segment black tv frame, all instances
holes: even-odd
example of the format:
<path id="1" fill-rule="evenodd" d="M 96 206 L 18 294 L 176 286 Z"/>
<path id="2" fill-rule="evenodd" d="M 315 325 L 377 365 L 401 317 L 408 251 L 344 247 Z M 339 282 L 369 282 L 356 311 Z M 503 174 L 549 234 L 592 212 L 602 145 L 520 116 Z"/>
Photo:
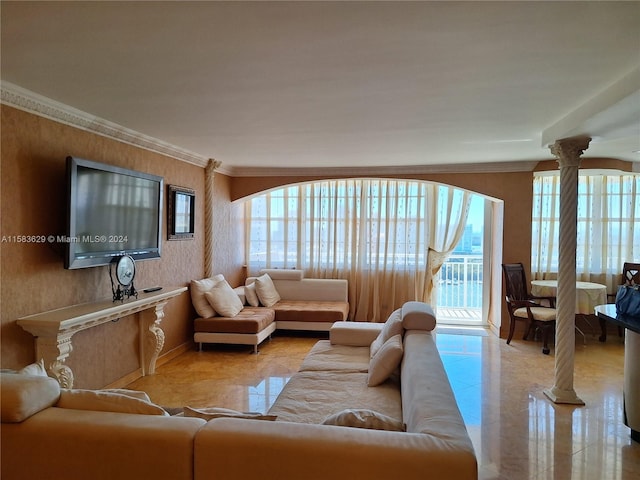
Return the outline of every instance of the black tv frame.
<path id="1" fill-rule="evenodd" d="M 64 269 L 77 269 L 108 265 L 115 259 L 123 255 L 130 255 L 136 260 L 156 259 L 161 257 L 163 208 L 164 196 L 164 178 L 159 176 L 76 157 L 69 156 L 66 160 L 67 196 L 66 240 L 65 242 Z M 159 183 L 158 196 L 157 247 L 145 248 L 132 248 L 121 250 L 106 250 L 89 254 L 77 259 L 76 247 L 79 236 L 76 223 L 76 213 L 77 207 L 76 202 L 78 167 L 83 167 L 115 174 L 126 175 Z"/>

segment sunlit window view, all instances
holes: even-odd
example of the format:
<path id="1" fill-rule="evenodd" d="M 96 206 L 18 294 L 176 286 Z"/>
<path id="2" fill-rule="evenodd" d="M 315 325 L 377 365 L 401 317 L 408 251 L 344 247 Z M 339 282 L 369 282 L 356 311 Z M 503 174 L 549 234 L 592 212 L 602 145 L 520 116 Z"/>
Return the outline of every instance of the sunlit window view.
<path id="1" fill-rule="evenodd" d="M 246 255 L 250 275 L 264 268 L 302 269 L 314 276 L 331 278 L 366 279 L 374 290 L 366 292 L 358 290 L 353 295 L 371 295 L 383 306 L 376 310 L 383 315 L 407 300 L 426 300 L 438 307 L 441 318 L 477 323 L 481 321 L 483 278 L 483 238 L 484 198 L 464 190 L 428 182 L 399 180 L 359 180 L 326 181 L 286 187 L 257 196 L 246 202 L 245 212 L 247 236 Z M 393 284 L 395 298 L 383 293 Z M 357 311 L 352 313 L 355 317 L 367 315 Z"/>
<path id="2" fill-rule="evenodd" d="M 580 171 L 578 182 L 578 203 L 576 265 L 578 280 L 595 281 L 607 285 L 609 293 L 615 292 L 623 262 L 640 262 L 640 175 L 611 171 L 586 171 Z M 535 173 L 533 186 L 532 239 L 532 275 L 534 279 L 552 278 L 558 271 L 560 207 L 560 178 L 558 172 Z"/>

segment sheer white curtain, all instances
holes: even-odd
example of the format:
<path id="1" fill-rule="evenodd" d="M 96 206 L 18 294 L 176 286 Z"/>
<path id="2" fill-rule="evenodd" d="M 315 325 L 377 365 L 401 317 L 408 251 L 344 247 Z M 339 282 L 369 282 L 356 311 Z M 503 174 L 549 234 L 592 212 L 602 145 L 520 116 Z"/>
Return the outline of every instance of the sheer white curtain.
<path id="1" fill-rule="evenodd" d="M 578 280 L 595 282 L 607 285 L 609 293 L 615 293 L 619 281 L 623 262 L 640 262 L 640 175 L 620 172 L 606 171 L 597 172 L 580 170 L 578 192 L 577 245 L 576 255 Z M 544 173 L 534 174 L 532 225 L 532 279 L 556 278 L 558 269 L 559 195 L 560 186 L 559 173 Z"/>
<path id="2" fill-rule="evenodd" d="M 263 268 L 302 268 L 308 277 L 327 278 L 347 278 L 349 283 L 350 318 L 359 321 L 374 321 L 385 317 L 408 300 L 432 301 L 433 278 L 464 232 L 471 194 L 460 189 L 426 182 L 376 179 L 352 179 L 317 182 L 275 190 L 246 202 L 245 218 L 247 235 L 246 254 L 251 275 Z"/>

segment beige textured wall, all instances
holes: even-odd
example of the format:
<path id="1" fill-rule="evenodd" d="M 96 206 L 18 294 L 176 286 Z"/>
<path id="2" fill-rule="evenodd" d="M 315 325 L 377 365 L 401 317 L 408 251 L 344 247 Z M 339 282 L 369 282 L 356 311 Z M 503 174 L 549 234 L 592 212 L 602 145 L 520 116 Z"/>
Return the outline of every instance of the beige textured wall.
<path id="1" fill-rule="evenodd" d="M 191 188 L 196 191 L 196 235 L 194 240 L 166 242 L 166 190 L 163 217 L 162 259 L 138 262 L 135 284 L 139 288 L 150 285 L 188 285 L 189 281 L 203 276 L 204 226 L 202 213 L 204 208 L 204 169 L 17 110 L 3 105 L 1 109 L 1 203 L 2 207 L 1 236 L 64 234 L 66 201 L 65 157 L 71 155 L 163 176 L 166 185 L 173 184 Z M 16 243 L 6 241 L 0 244 L 1 268 L 1 367 L 18 368 L 34 361 L 35 351 L 32 336 L 16 325 L 16 318 L 74 304 L 92 301 L 111 296 L 108 266 L 66 271 L 63 267 L 62 245 L 43 243 Z M 73 335 L 74 350 L 67 363 L 74 370 L 76 387 L 83 388 L 103 387 L 135 371 L 139 365 L 137 344 L 138 336 L 136 319 L 132 316 Z M 162 325 L 165 332 L 165 345 L 161 355 L 191 341 L 193 312 L 188 291 L 168 303 Z M 230 216 L 229 200 L 223 196 L 219 202 L 221 211 Z M 222 192 L 228 189 L 228 179 L 223 176 L 216 180 Z M 229 250 L 227 238 L 219 242 L 220 250 Z M 225 271 L 231 271 L 233 262 L 225 262 Z"/>
<path id="2" fill-rule="evenodd" d="M 244 213 L 242 202 L 231 202 L 231 178 L 222 174 L 216 173 L 214 178 L 215 204 L 213 209 L 214 221 L 213 241 L 214 249 L 214 274 L 222 273 L 232 287 L 244 284 L 245 275 L 243 267 L 244 261 L 244 227 L 243 223 Z"/>

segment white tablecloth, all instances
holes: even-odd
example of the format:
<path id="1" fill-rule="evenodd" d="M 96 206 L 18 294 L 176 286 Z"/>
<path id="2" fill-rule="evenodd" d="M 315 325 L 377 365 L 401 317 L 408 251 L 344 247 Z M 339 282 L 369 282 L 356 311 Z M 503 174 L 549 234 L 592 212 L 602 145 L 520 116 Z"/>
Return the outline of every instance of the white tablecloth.
<path id="1" fill-rule="evenodd" d="M 607 303 L 607 299 L 606 286 L 601 284 L 589 282 L 582 282 L 578 281 L 576 284 L 576 313 L 581 314 L 594 314 L 594 310 L 595 306 Z M 557 297 L 557 280 L 533 280 L 531 283 L 531 294 L 535 296 Z"/>

